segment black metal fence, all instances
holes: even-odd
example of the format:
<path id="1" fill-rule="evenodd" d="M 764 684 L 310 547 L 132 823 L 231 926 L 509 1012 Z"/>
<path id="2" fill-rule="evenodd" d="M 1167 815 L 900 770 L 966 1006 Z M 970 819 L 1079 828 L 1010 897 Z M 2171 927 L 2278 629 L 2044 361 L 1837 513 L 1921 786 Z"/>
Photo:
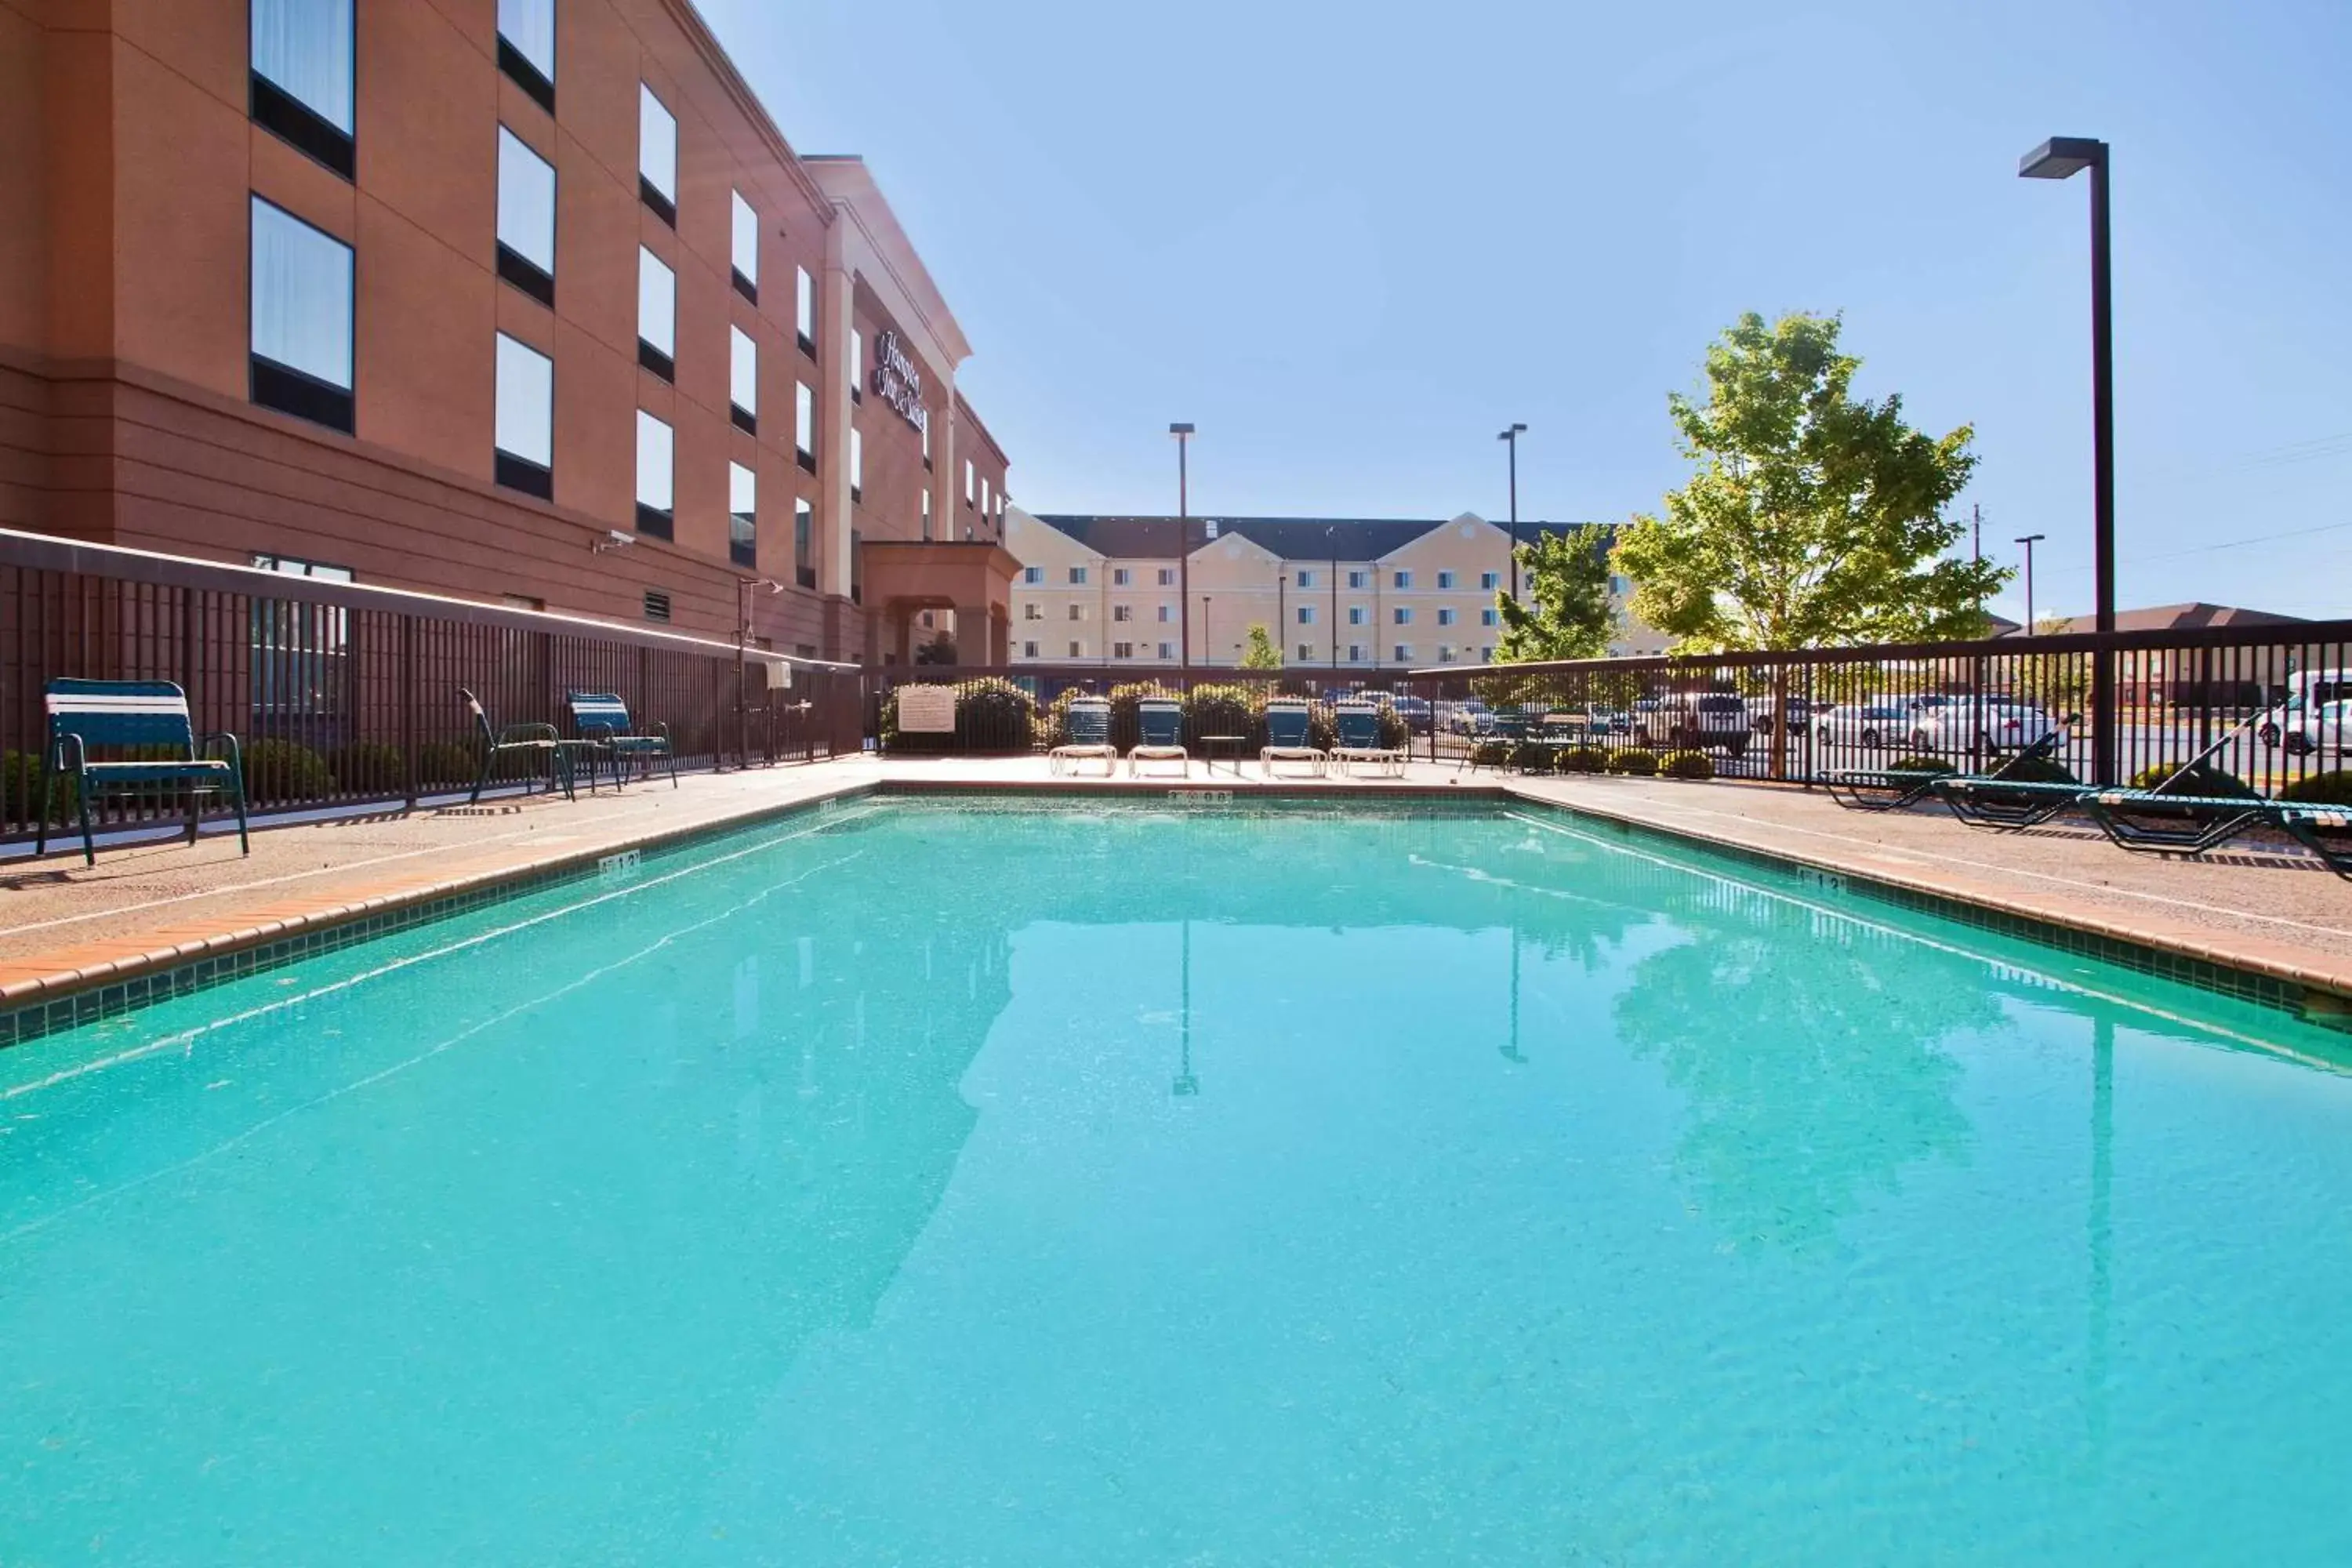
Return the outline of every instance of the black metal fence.
<path id="1" fill-rule="evenodd" d="M 688 637 L 548 614 L 0 532 L 0 838 L 29 837 L 43 812 L 58 820 L 62 791 L 44 799 L 38 780 L 46 734 L 42 686 L 53 677 L 169 679 L 187 689 L 197 731 L 232 731 L 241 739 L 254 809 L 265 812 L 415 802 L 472 787 L 483 760 L 478 730 L 458 689 L 475 691 L 495 723 L 548 722 L 571 734 L 563 697 L 569 689 L 619 692 L 640 722 L 667 724 L 683 766 L 737 766 L 859 751 L 864 707 L 858 670 Z M 108 803 L 102 823 L 110 828 L 179 815 L 177 801 L 132 796 Z M 777 687 L 768 672 L 786 668 L 790 685 Z"/>
<path id="2" fill-rule="evenodd" d="M 1281 693 L 1323 704 L 1370 697 L 1390 710 L 1393 731 L 1420 760 L 1509 767 L 1555 766 L 1567 752 L 1593 766 L 1623 753 L 1658 761 L 1676 752 L 1700 752 L 1717 774 L 1810 784 L 1835 772 L 1923 759 L 1958 769 L 1984 769 L 2053 733 L 2053 763 L 2084 782 L 2124 782 L 2194 760 L 2272 795 L 2315 773 L 2352 767 L 2352 621 L 1787 652 L 1375 671 L 1293 668 L 1276 671 L 1100 665 L 1037 665 L 983 670 L 896 667 L 869 672 L 868 731 L 887 752 L 1019 752 L 1053 742 L 1069 695 L 1163 692 L 1187 703 L 1189 743 L 1261 725 L 1264 700 Z M 954 729 L 944 732 L 899 726 L 897 692 L 908 686 L 940 687 L 956 694 Z M 2110 780 L 2102 780 L 2092 721 L 2102 679 L 2112 683 L 2116 722 Z"/>

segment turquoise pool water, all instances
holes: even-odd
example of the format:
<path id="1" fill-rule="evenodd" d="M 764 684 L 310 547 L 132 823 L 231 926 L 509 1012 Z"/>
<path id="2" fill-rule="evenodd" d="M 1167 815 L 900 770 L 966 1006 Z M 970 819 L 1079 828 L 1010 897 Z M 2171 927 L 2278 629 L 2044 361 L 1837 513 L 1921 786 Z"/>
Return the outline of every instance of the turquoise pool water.
<path id="1" fill-rule="evenodd" d="M 1737 863 L 1546 816 L 1033 808 L 870 800 L 804 816 L 0 1054 L 0 1563 L 1242 1564 L 2342 1562 L 2352 1558 L 2342 1479 L 2352 1415 L 2352 1101 L 2343 1035 Z"/>

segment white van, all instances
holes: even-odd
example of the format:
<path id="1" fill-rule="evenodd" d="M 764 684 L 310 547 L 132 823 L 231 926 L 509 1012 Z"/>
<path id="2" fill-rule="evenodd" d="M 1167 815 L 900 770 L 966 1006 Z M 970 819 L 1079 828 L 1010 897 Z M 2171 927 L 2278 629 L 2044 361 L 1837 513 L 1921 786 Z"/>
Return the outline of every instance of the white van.
<path id="1" fill-rule="evenodd" d="M 2305 755 L 2318 752 L 2323 746 L 2341 752 L 2351 739 L 2342 730 L 2347 700 L 2352 700 L 2352 669 L 2338 668 L 2299 672 L 2288 679 L 2285 700 L 2265 712 L 2256 723 L 2256 735 L 2266 745 L 2281 747 L 2290 755 Z"/>

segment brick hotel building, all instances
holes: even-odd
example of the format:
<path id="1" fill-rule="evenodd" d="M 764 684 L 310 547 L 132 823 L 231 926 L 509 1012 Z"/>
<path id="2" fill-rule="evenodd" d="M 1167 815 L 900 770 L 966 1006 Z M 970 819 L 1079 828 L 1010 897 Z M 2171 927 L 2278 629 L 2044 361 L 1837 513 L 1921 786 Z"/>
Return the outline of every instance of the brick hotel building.
<path id="1" fill-rule="evenodd" d="M 949 611 L 965 639 L 1003 658 L 1013 561 L 1001 547 L 1008 459 L 954 385 L 969 347 L 941 293 L 861 161 L 795 154 L 686 0 L 0 0 L 0 527 L 732 637 L 746 596 L 759 643 L 818 658 L 903 658 L 916 619 Z"/>
<path id="2" fill-rule="evenodd" d="M 1496 598 L 1510 583 L 1510 537 L 1505 527 L 1469 512 L 1449 520 L 1033 516 L 1016 506 L 1008 514 L 1005 542 L 1022 567 L 1013 595 L 1013 664 L 1077 662 L 1176 666 L 1188 657 L 1193 665 L 1228 666 L 1237 662 L 1250 626 L 1265 626 L 1287 666 L 1371 670 L 1490 662 L 1502 635 Z M 1613 581 L 1621 624 L 1609 652 L 1619 657 L 1663 653 L 1669 639 L 1624 614 L 1625 582 Z M 1591 525 L 1522 521 L 1520 540 Z"/>

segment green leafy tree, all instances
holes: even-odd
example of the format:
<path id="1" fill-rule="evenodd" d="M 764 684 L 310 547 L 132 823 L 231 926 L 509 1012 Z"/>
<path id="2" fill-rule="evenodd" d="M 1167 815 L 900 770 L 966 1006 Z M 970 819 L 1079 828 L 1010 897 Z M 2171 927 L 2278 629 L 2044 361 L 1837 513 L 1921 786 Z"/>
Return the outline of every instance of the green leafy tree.
<path id="1" fill-rule="evenodd" d="M 1245 632 L 1245 645 L 1239 661 L 1239 668 L 1248 669 L 1280 669 L 1283 664 L 1281 653 L 1272 641 L 1267 626 L 1262 624 L 1251 624 Z"/>
<path id="2" fill-rule="evenodd" d="M 1611 569 L 1607 530 L 1580 529 L 1566 532 L 1548 532 L 1515 549 L 1529 605 L 1519 604 L 1507 592 L 1497 593 L 1496 603 L 1504 629 L 1496 657 L 1506 662 L 1598 658 L 1605 655 L 1618 620 L 1610 592 Z"/>
<path id="3" fill-rule="evenodd" d="M 1992 563 L 1945 557 L 1966 526 L 1943 515 L 1976 466 L 1969 426 L 1934 438 L 1906 425 L 1898 395 L 1874 403 L 1850 394 L 1860 360 L 1839 350 L 1840 318 L 1795 313 L 1771 324 L 1751 311 L 1709 347 L 1706 401 L 1669 395 L 1680 447 L 1698 470 L 1685 486 L 1665 495 L 1662 515 L 1639 515 L 1617 534 L 1614 568 L 1633 580 L 1633 613 L 1676 639 L 1676 652 L 1788 648 L 1982 636 L 1982 603 L 2011 574 Z"/>

